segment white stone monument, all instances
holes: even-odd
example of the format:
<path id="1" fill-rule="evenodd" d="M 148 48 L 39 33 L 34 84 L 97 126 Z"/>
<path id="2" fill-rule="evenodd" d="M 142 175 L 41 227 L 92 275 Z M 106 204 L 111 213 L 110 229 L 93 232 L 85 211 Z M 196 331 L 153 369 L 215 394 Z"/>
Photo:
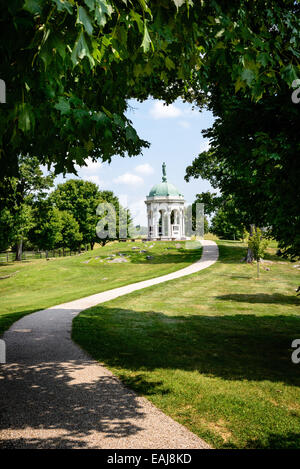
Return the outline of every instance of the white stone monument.
<path id="1" fill-rule="evenodd" d="M 167 182 L 166 171 L 166 166 L 163 162 L 162 169 L 162 182 L 154 186 L 147 197 L 145 203 L 147 207 L 148 229 L 148 240 L 154 240 L 158 239 L 165 240 L 181 240 L 185 239 L 184 213 L 184 205 L 185 201 L 183 196 L 173 184 Z"/>

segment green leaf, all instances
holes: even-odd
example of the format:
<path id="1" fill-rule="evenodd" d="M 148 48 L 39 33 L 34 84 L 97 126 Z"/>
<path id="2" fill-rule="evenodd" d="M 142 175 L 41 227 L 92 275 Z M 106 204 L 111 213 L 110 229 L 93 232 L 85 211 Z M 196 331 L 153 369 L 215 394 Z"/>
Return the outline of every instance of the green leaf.
<path id="1" fill-rule="evenodd" d="M 239 76 L 235 84 L 235 92 L 237 93 L 240 89 L 244 89 L 245 87 L 246 86 L 244 81 L 243 81 Z"/>
<path id="2" fill-rule="evenodd" d="M 258 54 L 257 61 L 264 66 L 266 66 L 271 60 L 270 54 L 263 52 Z"/>
<path id="3" fill-rule="evenodd" d="M 109 122 L 109 120 L 105 113 L 100 111 L 94 114 L 93 113 L 92 119 L 96 122 L 100 124 L 104 124 L 108 122 Z"/>
<path id="4" fill-rule="evenodd" d="M 255 74 L 252 69 L 244 69 L 241 76 L 242 76 L 242 79 L 249 85 L 251 85 L 252 81 L 254 80 L 256 75 Z"/>
<path id="5" fill-rule="evenodd" d="M 142 34 L 144 30 L 144 24 L 141 15 L 140 15 L 136 12 L 133 10 L 130 11 L 130 16 L 132 20 L 132 21 L 136 22 L 136 23 L 138 27 L 139 32 Z"/>
<path id="6" fill-rule="evenodd" d="M 57 6 L 57 10 L 59 11 L 63 11 L 65 10 L 70 14 L 72 14 L 73 6 L 69 1 L 65 0 L 54 0 Z"/>
<path id="7" fill-rule="evenodd" d="M 70 110 L 70 105 L 69 101 L 65 98 L 64 97 L 60 97 L 58 101 L 59 102 L 54 105 L 55 109 L 59 110 L 62 115 L 68 114 Z"/>
<path id="8" fill-rule="evenodd" d="M 54 36 L 52 44 L 54 50 L 55 49 L 59 53 L 63 60 L 65 59 L 66 53 L 66 46 L 64 42 L 55 36 Z"/>
<path id="9" fill-rule="evenodd" d="M 23 6 L 23 9 L 33 14 L 40 14 L 42 13 L 43 1 L 41 0 L 25 0 L 25 2 Z"/>
<path id="10" fill-rule="evenodd" d="M 123 129 L 125 128 L 125 124 L 123 119 L 118 114 L 114 113 L 113 116 L 113 120 L 115 124 Z"/>
<path id="11" fill-rule="evenodd" d="M 151 16 L 151 11 L 148 6 L 145 0 L 138 0 L 138 1 L 140 5 L 144 11 L 145 13 L 149 13 Z"/>
<path id="12" fill-rule="evenodd" d="M 95 8 L 95 0 L 84 0 L 86 5 L 87 5 L 90 11 L 93 11 Z"/>
<path id="13" fill-rule="evenodd" d="M 34 115 L 32 111 L 32 109 L 30 105 L 26 103 L 23 103 L 20 107 L 20 111 L 18 115 L 18 128 L 24 132 L 25 133 L 27 133 L 30 129 L 34 127 L 35 121 Z"/>
<path id="14" fill-rule="evenodd" d="M 80 32 L 77 39 L 75 44 L 71 55 L 71 59 L 73 63 L 74 66 L 78 64 L 78 62 L 86 57 L 89 59 L 90 64 L 91 68 L 95 66 L 95 62 L 90 52 L 84 36 L 84 32 Z"/>
<path id="15" fill-rule="evenodd" d="M 137 139 L 137 134 L 134 128 L 130 126 L 126 127 L 126 138 L 127 140 L 131 140 L 135 142 Z"/>
<path id="16" fill-rule="evenodd" d="M 165 63 L 168 70 L 174 69 L 175 67 L 175 65 L 173 61 L 168 57 L 165 58 Z"/>
<path id="17" fill-rule="evenodd" d="M 102 109 L 109 118 L 112 119 L 113 117 L 111 112 L 103 106 L 102 105 Z"/>
<path id="18" fill-rule="evenodd" d="M 111 5 L 105 0 L 97 0 L 97 4 L 95 10 L 95 19 L 99 26 L 104 27 L 107 22 L 107 16 L 110 17 L 114 11 Z"/>
<path id="19" fill-rule="evenodd" d="M 84 27 L 88 35 L 92 35 L 93 31 L 93 28 L 90 17 L 89 16 L 84 7 L 79 6 L 78 11 L 76 24 L 82 24 Z"/>
<path id="20" fill-rule="evenodd" d="M 298 78 L 298 76 L 295 67 L 291 64 L 290 64 L 282 69 L 281 70 L 281 75 L 286 82 L 287 82 L 290 87 L 292 83 L 292 82 Z"/>
<path id="21" fill-rule="evenodd" d="M 152 43 L 148 30 L 147 26 L 146 25 L 146 21 L 144 24 L 144 33 L 143 40 L 141 46 L 142 47 L 144 52 L 148 52 Z"/>

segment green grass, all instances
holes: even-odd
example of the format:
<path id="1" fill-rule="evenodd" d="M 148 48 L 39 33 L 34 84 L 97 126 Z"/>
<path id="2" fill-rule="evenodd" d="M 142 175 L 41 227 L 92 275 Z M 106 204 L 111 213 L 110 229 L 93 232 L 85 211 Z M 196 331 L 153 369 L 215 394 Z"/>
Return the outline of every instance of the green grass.
<path id="1" fill-rule="evenodd" d="M 264 264 L 260 279 L 256 280 L 256 266 L 240 262 L 245 250 L 241 243 L 232 241 L 219 241 L 220 260 L 210 268 L 194 275 L 148 288 L 114 300 L 82 312 L 73 322 L 73 338 L 94 357 L 109 368 L 121 378 L 125 384 L 147 398 L 166 413 L 217 448 L 300 448 L 300 366 L 291 363 L 291 341 L 300 337 L 299 299 L 293 290 L 299 285 L 299 273 L 292 263 L 280 260 L 274 255 L 275 249 L 270 249 L 266 258 L 273 264 Z"/>
<path id="2" fill-rule="evenodd" d="M 78 256 L 57 258 L 46 261 L 46 259 L 7 263 L 0 264 L 0 296 L 1 300 L 0 315 L 0 334 L 5 330 L 15 321 L 26 314 L 58 304 L 135 282 L 159 276 L 185 267 L 200 257 L 202 250 L 184 250 L 185 243 L 179 243 L 183 248 L 176 248 L 177 242 L 158 242 L 154 243 L 130 242 L 125 243 L 116 242 Z M 129 262 L 118 264 L 108 263 L 107 257 L 118 252 L 126 254 Z M 147 254 L 154 257 L 150 260 L 146 259 Z M 133 250 L 133 246 L 140 249 Z M 147 250 L 142 254 L 140 250 Z M 150 248 L 153 243 L 154 247 Z"/>

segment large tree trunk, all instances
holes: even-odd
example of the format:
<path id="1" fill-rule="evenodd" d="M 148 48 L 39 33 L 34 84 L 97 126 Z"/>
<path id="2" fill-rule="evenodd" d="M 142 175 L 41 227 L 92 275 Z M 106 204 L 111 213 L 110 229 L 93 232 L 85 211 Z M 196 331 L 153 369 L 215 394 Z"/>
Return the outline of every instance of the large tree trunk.
<path id="1" fill-rule="evenodd" d="M 247 262 L 248 263 L 252 263 L 254 259 L 253 253 L 252 248 L 251 250 L 248 246 L 246 257 L 243 260 Z M 255 230 L 255 226 L 256 225 L 252 224 L 250 226 L 250 237 L 254 234 Z"/>
<path id="2" fill-rule="evenodd" d="M 18 261 L 21 261 L 22 259 L 23 240 L 23 238 L 22 238 L 17 242 L 16 247 L 16 259 L 14 260 Z"/>

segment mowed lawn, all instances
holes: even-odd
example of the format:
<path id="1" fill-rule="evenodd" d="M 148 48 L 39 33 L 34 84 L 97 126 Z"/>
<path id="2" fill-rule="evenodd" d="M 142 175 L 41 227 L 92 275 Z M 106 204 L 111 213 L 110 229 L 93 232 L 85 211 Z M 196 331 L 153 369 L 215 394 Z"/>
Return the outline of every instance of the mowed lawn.
<path id="1" fill-rule="evenodd" d="M 175 280 L 130 294 L 82 312 L 73 322 L 73 338 L 94 357 L 118 375 L 124 383 L 146 397 L 166 413 L 217 448 L 300 448 L 300 366 L 291 362 L 291 341 L 300 337 L 300 298 L 296 296 L 294 289 L 300 284 L 299 272 L 292 263 L 280 259 L 274 255 L 275 250 L 270 250 L 266 258 L 273 263 L 265 264 L 261 271 L 261 278 L 256 280 L 256 266 L 239 262 L 246 251 L 240 242 L 219 241 L 220 260 L 208 269 L 188 277 Z"/>
<path id="2" fill-rule="evenodd" d="M 65 302 L 135 282 L 166 274 L 185 267 L 201 257 L 201 249 L 185 249 L 185 243 L 171 242 L 129 242 L 115 242 L 80 255 L 52 259 L 48 261 L 44 259 L 0 264 L 0 334 L 19 318 L 26 314 Z M 119 253 L 125 254 L 126 263 L 110 263 L 116 259 L 122 259 Z M 147 261 L 147 256 L 154 257 Z M 107 259 L 110 255 L 113 259 Z"/>

